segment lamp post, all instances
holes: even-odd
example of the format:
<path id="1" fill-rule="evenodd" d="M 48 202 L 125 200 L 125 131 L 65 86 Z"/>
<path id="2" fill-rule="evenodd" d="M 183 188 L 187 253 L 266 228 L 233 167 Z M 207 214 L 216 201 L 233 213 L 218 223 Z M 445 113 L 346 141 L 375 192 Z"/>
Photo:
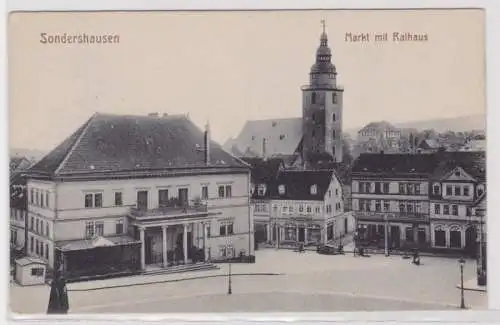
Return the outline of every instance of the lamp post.
<path id="1" fill-rule="evenodd" d="M 226 243 L 227 250 L 230 249 L 231 251 L 230 258 L 229 256 L 228 271 L 228 290 L 227 294 L 230 295 L 232 294 L 232 265 L 231 260 L 233 256 L 233 253 L 232 248 L 229 244 L 229 235 L 226 231 L 227 240 Z"/>
<path id="2" fill-rule="evenodd" d="M 389 256 L 388 247 L 388 217 L 386 213 L 384 216 L 384 222 L 385 220 L 384 227 L 384 232 L 385 250 L 385 256 L 387 257 Z"/>
<path id="3" fill-rule="evenodd" d="M 461 292 L 461 298 L 460 309 L 466 309 L 464 301 L 464 288 L 463 275 L 463 271 L 465 263 L 465 261 L 462 256 L 459 260 L 460 269 L 461 277 L 461 286 L 460 284 Z"/>

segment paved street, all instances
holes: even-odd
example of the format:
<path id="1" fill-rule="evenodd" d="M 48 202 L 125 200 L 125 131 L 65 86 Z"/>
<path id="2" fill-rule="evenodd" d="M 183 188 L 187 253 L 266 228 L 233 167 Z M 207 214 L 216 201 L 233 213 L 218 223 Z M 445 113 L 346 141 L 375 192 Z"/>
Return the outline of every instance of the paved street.
<path id="1" fill-rule="evenodd" d="M 385 257 L 381 255 L 374 255 L 370 257 L 336 256 L 319 255 L 314 252 L 298 253 L 286 250 L 265 249 L 257 252 L 257 264 L 232 264 L 232 273 L 277 273 L 277 275 L 233 275 L 233 295 L 227 295 L 227 265 L 222 265 L 220 270 L 183 274 L 182 278 L 209 275 L 213 277 L 199 279 L 117 288 L 86 291 L 79 291 L 92 284 L 77 283 L 69 285 L 70 313 L 124 313 L 205 312 L 257 312 L 391 310 L 419 310 L 456 309 L 460 301 L 460 290 L 455 287 L 460 280 L 458 263 L 455 259 L 422 257 L 422 265 L 418 267 L 398 256 Z M 36 287 L 19 287 L 11 284 L 11 307 L 14 312 L 43 313 L 46 308 L 49 290 L 48 286 Z M 487 309 L 487 298 L 484 292 L 465 291 L 465 299 L 468 307 L 476 309 Z M 476 273 L 474 261 L 467 261 L 464 279 L 472 279 Z M 157 280 L 179 279 L 179 275 L 158 275 Z M 109 279 L 109 284 L 126 283 L 127 279 Z"/>

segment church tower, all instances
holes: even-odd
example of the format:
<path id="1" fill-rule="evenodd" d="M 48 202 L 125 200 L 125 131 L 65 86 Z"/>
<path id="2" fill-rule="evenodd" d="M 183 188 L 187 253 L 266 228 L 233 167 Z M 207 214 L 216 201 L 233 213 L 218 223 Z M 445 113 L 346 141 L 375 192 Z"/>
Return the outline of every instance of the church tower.
<path id="1" fill-rule="evenodd" d="M 303 130 L 303 158 L 305 162 L 314 155 L 328 153 L 333 157 L 335 162 L 342 162 L 342 113 L 343 89 L 337 86 L 336 78 L 337 74 L 335 65 L 331 61 L 331 51 L 328 45 L 328 39 L 325 30 L 325 22 L 322 20 L 323 30 L 320 39 L 320 44 L 316 52 L 316 61 L 311 68 L 309 85 L 302 86 L 303 100 L 303 114 L 302 118 Z"/>

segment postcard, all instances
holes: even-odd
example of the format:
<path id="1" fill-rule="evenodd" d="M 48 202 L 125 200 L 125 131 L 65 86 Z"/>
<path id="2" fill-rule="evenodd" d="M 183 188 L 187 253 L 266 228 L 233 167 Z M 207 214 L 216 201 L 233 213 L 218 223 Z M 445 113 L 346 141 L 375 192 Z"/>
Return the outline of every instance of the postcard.
<path id="1" fill-rule="evenodd" d="M 481 9 L 384 10 L 11 12 L 8 19 L 10 187 L 10 259 L 9 308 L 15 315 L 230 313 L 487 310 L 487 276 L 485 14 Z"/>

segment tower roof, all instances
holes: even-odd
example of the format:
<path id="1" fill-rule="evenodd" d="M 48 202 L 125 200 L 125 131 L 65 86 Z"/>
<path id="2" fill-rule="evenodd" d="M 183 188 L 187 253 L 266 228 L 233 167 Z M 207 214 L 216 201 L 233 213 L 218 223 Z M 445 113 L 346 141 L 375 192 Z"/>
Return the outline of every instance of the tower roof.
<path id="1" fill-rule="evenodd" d="M 324 20 L 322 20 L 323 29 L 322 33 L 320 37 L 320 44 L 316 52 L 316 59 L 315 63 L 311 68 L 311 74 L 316 73 L 331 73 L 336 74 L 336 70 L 335 66 L 331 63 L 331 50 L 328 45 L 328 37 L 326 31 L 326 25 Z"/>

